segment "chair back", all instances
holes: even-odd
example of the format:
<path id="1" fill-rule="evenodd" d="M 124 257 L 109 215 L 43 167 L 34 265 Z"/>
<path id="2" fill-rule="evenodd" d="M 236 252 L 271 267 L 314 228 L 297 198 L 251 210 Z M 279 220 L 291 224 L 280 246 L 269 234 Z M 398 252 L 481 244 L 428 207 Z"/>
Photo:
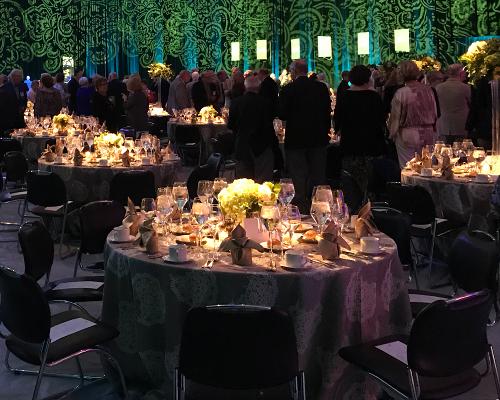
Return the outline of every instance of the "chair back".
<path id="1" fill-rule="evenodd" d="M 52 237 L 46 227 L 39 221 L 31 221 L 23 224 L 18 232 L 19 241 L 23 254 L 25 269 L 25 275 L 26 275 L 37 281 L 45 275 L 49 276 L 53 264 L 54 256 L 54 245 Z"/>
<path id="2" fill-rule="evenodd" d="M 341 188 L 344 195 L 344 199 L 348 206 L 352 214 L 356 214 L 363 204 L 365 199 L 365 195 L 361 189 L 358 184 L 349 172 L 343 170 L 341 173 Z"/>
<path id="3" fill-rule="evenodd" d="M 213 180 L 217 177 L 219 176 L 220 170 L 222 163 L 222 155 L 219 153 L 212 153 L 208 158 L 206 164 L 207 168 L 209 172 L 210 176 L 212 176 L 211 180 Z"/>
<path id="4" fill-rule="evenodd" d="M 497 243 L 493 237 L 486 233 L 478 231 L 463 232 L 456 238 L 451 248 L 449 258 L 450 272 L 453 282 L 459 287 L 467 292 L 472 292 L 481 290 L 487 288 L 493 293 L 497 293 L 498 282 L 497 278 L 500 255 Z"/>
<path id="5" fill-rule="evenodd" d="M 4 154 L 4 166 L 6 174 L 6 180 L 9 182 L 24 182 L 28 171 L 29 167 L 27 160 L 23 153 L 19 151 L 11 151 Z"/>
<path id="6" fill-rule="evenodd" d="M 389 158 L 376 158 L 371 161 L 372 167 L 372 174 L 368 185 L 369 191 L 378 195 L 379 196 L 385 195 L 387 189 L 386 187 L 388 182 L 400 182 L 401 171 L 397 162 Z"/>
<path id="7" fill-rule="evenodd" d="M 213 142 L 215 151 L 221 154 L 224 159 L 228 159 L 232 157 L 235 147 L 235 141 L 234 134 L 230 132 L 220 133 L 216 138 L 213 138 Z"/>
<path id="8" fill-rule="evenodd" d="M 87 204 L 81 207 L 80 212 L 81 237 L 80 252 L 88 254 L 98 254 L 103 252 L 107 236 L 115 227 L 121 225 L 125 215 L 125 210 L 123 206 L 117 202 L 111 201 L 96 201 Z"/>
<path id="9" fill-rule="evenodd" d="M 389 208 L 373 208 L 372 211 L 374 222 L 378 229 L 394 240 L 397 247 L 400 260 L 403 265 L 408 265 L 412 264 L 411 245 L 411 218 L 406 214 L 404 214 L 397 210 Z"/>
<path id="10" fill-rule="evenodd" d="M 0 319 L 10 333 L 16 337 L 26 342 L 33 343 L 41 343 L 49 337 L 51 316 L 48 303 L 43 292 L 37 283 L 32 279 L 25 275 L 20 275 L 9 269 L 4 267 L 0 267 Z"/>
<path id="11" fill-rule="evenodd" d="M 140 206 L 142 198 L 156 198 L 156 193 L 155 180 L 153 172 L 146 170 L 132 170 L 120 172 L 113 177 L 110 184 L 110 198 L 123 206 L 127 204 L 127 198 L 130 197 L 134 204 Z"/>
<path id="12" fill-rule="evenodd" d="M 186 185 L 187 186 L 190 198 L 193 199 L 197 196 L 197 192 L 198 182 L 201 180 L 213 180 L 219 176 L 219 172 L 221 164 L 221 158 L 219 153 L 213 153 L 209 158 L 207 164 L 200 166 L 194 168 L 191 172 L 187 180 Z"/>
<path id="13" fill-rule="evenodd" d="M 0 136 L 0 163 L 4 161 L 4 156 L 7 152 L 14 151 L 21 151 L 22 153 L 22 147 L 21 143 L 17 140 L 13 138 L 1 138 Z"/>
<path id="14" fill-rule="evenodd" d="M 26 177 L 27 185 L 27 201 L 35 205 L 46 207 L 64 205 L 67 200 L 66 189 L 63 179 L 56 174 L 51 172 L 37 171 L 29 171 Z"/>
<path id="15" fill-rule="evenodd" d="M 122 128 L 117 132 L 122 133 L 127 139 L 127 137 L 132 138 L 135 140 L 136 138 L 136 132 L 134 128 L 130 126 L 127 126 Z"/>
<path id="16" fill-rule="evenodd" d="M 196 308 L 189 311 L 184 324 L 179 357 L 179 370 L 187 378 L 196 382 L 217 387 L 231 389 L 251 389 L 277 386 L 290 380 L 298 374 L 298 360 L 293 322 L 287 314 L 273 309 L 250 306 L 211 306 Z"/>
<path id="17" fill-rule="evenodd" d="M 407 349 L 408 365 L 420 375 L 432 377 L 444 377 L 454 375 L 473 367 L 484 358 L 488 350 L 488 344 L 486 331 L 488 319 L 492 304 L 492 298 L 489 290 L 485 290 L 447 301 L 439 300 L 429 305 L 418 314 L 412 326 Z"/>
<path id="18" fill-rule="evenodd" d="M 436 217 L 436 214 L 434 202 L 431 196 L 427 190 L 419 186 L 403 185 L 398 182 L 391 182 L 387 184 L 388 199 L 390 207 L 410 215 L 413 224 L 425 224 L 432 223 Z"/>
<path id="19" fill-rule="evenodd" d="M 180 145 L 192 143 L 199 143 L 201 140 L 201 136 L 198 127 L 188 126 L 177 125 L 174 131 L 174 142 L 176 145 Z"/>

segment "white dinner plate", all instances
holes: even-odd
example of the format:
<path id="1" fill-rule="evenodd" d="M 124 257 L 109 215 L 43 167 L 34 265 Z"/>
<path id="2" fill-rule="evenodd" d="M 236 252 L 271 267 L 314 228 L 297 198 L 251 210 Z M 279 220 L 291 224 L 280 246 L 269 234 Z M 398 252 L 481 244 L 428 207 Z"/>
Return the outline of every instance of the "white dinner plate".
<path id="1" fill-rule="evenodd" d="M 286 251 L 291 249 L 291 246 L 284 246 L 282 250 L 281 244 L 276 246 L 273 246 L 273 252 L 277 252 Z M 265 242 L 262 242 L 259 244 L 267 250 L 271 250 L 270 249 L 268 245 L 266 240 Z"/>
<path id="2" fill-rule="evenodd" d="M 165 262 L 175 264 L 185 264 L 193 262 L 193 260 L 189 259 L 188 259 L 184 261 L 174 260 L 170 259 L 168 255 L 167 256 L 163 256 L 162 259 Z"/>
<path id="3" fill-rule="evenodd" d="M 138 239 L 138 236 L 135 236 L 129 235 L 129 239 L 127 240 L 116 240 L 114 234 L 112 239 L 110 239 L 111 244 L 112 243 L 117 244 L 129 243 L 133 242 Z"/>
<path id="4" fill-rule="evenodd" d="M 281 268 L 286 270 L 288 271 L 297 272 L 308 271 L 312 269 L 312 263 L 308 262 L 303 265 L 304 266 L 296 267 L 289 266 L 285 264 L 281 265 Z"/>

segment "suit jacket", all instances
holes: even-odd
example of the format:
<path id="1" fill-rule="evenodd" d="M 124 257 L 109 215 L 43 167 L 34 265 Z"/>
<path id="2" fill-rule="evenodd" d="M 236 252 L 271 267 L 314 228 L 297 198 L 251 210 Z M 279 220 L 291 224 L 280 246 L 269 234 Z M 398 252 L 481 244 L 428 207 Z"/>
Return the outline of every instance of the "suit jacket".
<path id="1" fill-rule="evenodd" d="M 123 101 L 122 94 L 128 95 L 128 91 L 125 84 L 121 81 L 117 79 L 112 79 L 108 84 L 108 96 L 114 104 L 115 110 L 117 114 L 121 115 L 125 114 L 124 113 Z"/>
<path id="2" fill-rule="evenodd" d="M 148 126 L 148 117 L 147 112 L 149 107 L 147 98 L 143 91 L 137 91 L 139 92 L 134 92 L 129 95 L 127 100 L 124 105 L 127 115 L 127 123 L 131 126 L 136 130 L 140 131 L 147 130 Z"/>
<path id="3" fill-rule="evenodd" d="M 450 79 L 436 86 L 435 89 L 438 97 L 441 114 L 437 122 L 437 132 L 441 135 L 456 135 L 465 136 L 467 132 L 466 129 L 466 123 L 470 108 L 471 102 L 471 87 L 457 79 Z"/>
<path id="4" fill-rule="evenodd" d="M 34 109 L 34 115 L 37 117 L 41 117 L 48 116 L 52 117 L 60 112 L 62 107 L 62 99 L 59 91 L 53 87 L 51 88 L 40 87 L 36 93 Z"/>
<path id="5" fill-rule="evenodd" d="M 70 112 L 70 113 L 75 112 L 76 112 L 77 106 L 77 92 L 79 88 L 79 84 L 77 80 L 73 77 L 71 77 L 71 78 L 67 85 L 68 94 L 69 94 L 68 104 L 68 108 Z"/>
<path id="6" fill-rule="evenodd" d="M 311 80 L 302 75 L 284 87 L 280 93 L 278 105 L 278 117 L 286 122 L 285 149 L 300 149 L 327 146 L 329 139 L 328 135 L 331 125 L 331 102 L 327 87 L 323 83 Z"/>
<path id="7" fill-rule="evenodd" d="M 279 88 L 276 82 L 268 75 L 262 82 L 260 86 L 259 94 L 269 100 L 271 107 L 273 116 L 275 116 L 277 111 L 278 98 Z"/>
<path id="8" fill-rule="evenodd" d="M 244 95 L 233 100 L 230 107 L 228 123 L 228 128 L 233 130 L 236 136 L 235 155 L 236 159 L 241 160 L 252 160 L 250 151 L 257 157 L 268 148 L 273 146 L 273 141 L 277 140 L 274 132 L 273 123 L 273 117 L 269 101 L 260 95 L 252 92 L 247 92 Z"/>
<path id="9" fill-rule="evenodd" d="M 6 82 L 0 89 L 0 130 L 8 130 L 25 127 L 24 118 L 24 111 L 26 104 L 26 94 L 21 87 L 19 93 L 11 82 Z"/>
<path id="10" fill-rule="evenodd" d="M 173 109 L 181 110 L 185 108 L 190 108 L 191 104 L 186 84 L 180 77 L 176 77 L 170 86 L 168 94 L 167 107 L 167 111 L 171 114 Z"/>

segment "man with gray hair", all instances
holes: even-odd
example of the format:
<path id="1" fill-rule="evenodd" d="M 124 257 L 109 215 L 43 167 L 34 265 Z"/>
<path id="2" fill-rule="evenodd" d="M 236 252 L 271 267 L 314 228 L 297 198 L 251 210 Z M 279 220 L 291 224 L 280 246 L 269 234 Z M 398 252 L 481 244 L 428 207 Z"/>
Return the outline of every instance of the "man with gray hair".
<path id="1" fill-rule="evenodd" d="M 170 86 L 168 95 L 167 106 L 167 112 L 172 113 L 174 109 L 180 110 L 191 107 L 191 103 L 189 97 L 188 91 L 186 85 L 191 79 L 191 75 L 189 71 L 185 70 L 181 70 Z"/>
<path id="2" fill-rule="evenodd" d="M 309 199 L 312 186 L 325 184 L 326 154 L 326 148 L 328 144 L 331 124 L 331 103 L 328 89 L 323 83 L 307 78 L 307 65 L 305 60 L 296 60 L 290 67 L 293 82 L 283 87 L 279 97 L 278 110 L 278 117 L 286 122 L 285 151 L 286 168 L 293 181 L 295 189 L 294 203 L 299 206 L 302 213 L 309 212 Z"/>
<path id="3" fill-rule="evenodd" d="M 27 86 L 23 81 L 23 71 L 19 69 L 13 69 L 8 76 L 8 80 L 0 89 L 0 130 L 4 131 L 12 129 L 24 127 L 24 113 L 27 103 Z"/>
<path id="4" fill-rule="evenodd" d="M 234 131 L 236 141 L 235 150 L 235 157 L 237 161 L 236 172 L 236 178 L 249 178 L 254 179 L 258 182 L 271 181 L 273 177 L 274 162 L 273 147 L 274 143 L 277 139 L 274 133 L 272 108 L 268 99 L 258 94 L 260 86 L 260 80 L 257 76 L 249 75 L 245 80 L 245 94 L 233 100 L 230 107 L 228 123 L 228 128 Z"/>
<path id="5" fill-rule="evenodd" d="M 463 138 L 467 136 L 466 123 L 470 108 L 471 100 L 471 87 L 467 84 L 463 82 L 464 74 L 464 70 L 462 64 L 453 64 L 448 67 L 446 74 L 448 78 L 445 82 L 438 84 L 435 88 L 439 101 L 441 115 L 437 121 L 437 132 L 441 139 L 445 140 L 449 143 Z"/>

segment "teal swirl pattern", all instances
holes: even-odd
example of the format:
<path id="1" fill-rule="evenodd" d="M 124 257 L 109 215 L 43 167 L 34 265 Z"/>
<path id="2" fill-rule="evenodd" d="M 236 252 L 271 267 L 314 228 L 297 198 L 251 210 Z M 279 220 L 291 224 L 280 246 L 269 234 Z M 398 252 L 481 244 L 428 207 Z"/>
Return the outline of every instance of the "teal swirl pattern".
<path id="1" fill-rule="evenodd" d="M 0 73 L 15 67 L 21 67 L 34 72 L 54 72 L 61 70 L 62 56 L 72 56 L 78 65 L 92 65 L 97 72 L 104 73 L 118 69 L 121 74 L 132 72 L 126 60 L 135 59 L 141 69 L 155 61 L 167 61 L 177 68 L 228 69 L 234 66 L 244 68 L 267 67 L 278 73 L 290 63 L 290 39 L 299 37 L 301 44 L 301 56 L 306 58 L 311 69 L 327 72 L 330 80 L 337 79 L 340 72 L 357 63 L 374 63 L 425 54 L 433 55 L 445 64 L 453 62 L 462 50 L 461 44 L 466 37 L 495 35 L 500 31 L 499 20 L 500 2 L 484 0 L 337 0 L 107 0 L 0 0 Z M 393 51 L 393 29 L 409 27 L 411 34 L 411 54 L 398 54 Z M 323 59 L 317 57 L 317 35 L 332 36 L 332 59 Z M 371 55 L 357 56 L 357 32 L 369 31 L 371 35 Z M 268 60 L 256 61 L 255 44 L 257 39 L 268 39 Z M 231 62 L 230 45 L 234 40 L 241 43 L 241 62 Z"/>

